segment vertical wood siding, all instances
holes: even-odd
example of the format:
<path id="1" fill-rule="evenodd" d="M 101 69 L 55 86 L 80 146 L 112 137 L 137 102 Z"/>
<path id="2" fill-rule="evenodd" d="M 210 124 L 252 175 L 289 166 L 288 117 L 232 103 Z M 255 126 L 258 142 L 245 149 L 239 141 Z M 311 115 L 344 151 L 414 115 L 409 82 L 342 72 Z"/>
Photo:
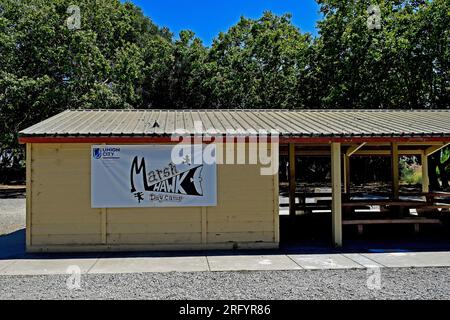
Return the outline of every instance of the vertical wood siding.
<path id="1" fill-rule="evenodd" d="M 278 225 L 278 176 L 264 176 L 260 175 L 260 165 L 242 165 L 220 164 L 217 168 L 217 178 L 218 206 L 205 208 L 195 207 L 163 208 L 129 208 L 93 209 L 90 205 L 90 144 L 29 144 L 28 166 L 31 162 L 28 185 L 32 187 L 27 205 L 27 231 L 29 239 L 26 246 L 31 250 L 34 246 L 51 251 L 53 247 L 66 247 L 68 251 L 75 247 L 82 251 L 83 246 L 96 246 L 102 247 L 126 246 L 132 249 L 134 245 L 152 245 L 177 246 L 202 245 L 213 248 L 215 244 L 228 244 L 232 246 L 255 243 L 272 247 L 278 243 L 279 236 Z M 218 149 L 223 151 L 224 147 L 218 144 Z"/>

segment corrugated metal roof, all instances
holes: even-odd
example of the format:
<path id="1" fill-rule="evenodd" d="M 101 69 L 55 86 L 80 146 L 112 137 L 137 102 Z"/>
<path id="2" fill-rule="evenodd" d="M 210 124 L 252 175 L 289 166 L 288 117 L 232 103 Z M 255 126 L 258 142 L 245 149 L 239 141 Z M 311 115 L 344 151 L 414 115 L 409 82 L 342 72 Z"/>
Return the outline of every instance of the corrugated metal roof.
<path id="1" fill-rule="evenodd" d="M 67 110 L 20 132 L 20 136 L 153 136 L 161 136 L 170 135 L 181 129 L 189 133 L 205 133 L 226 134 L 232 131 L 259 132 L 263 130 L 275 130 L 282 136 L 292 136 L 305 137 L 312 136 L 329 137 L 402 136 L 409 137 L 424 136 L 437 137 L 450 137 L 450 110 L 298 110 L 141 110 Z"/>

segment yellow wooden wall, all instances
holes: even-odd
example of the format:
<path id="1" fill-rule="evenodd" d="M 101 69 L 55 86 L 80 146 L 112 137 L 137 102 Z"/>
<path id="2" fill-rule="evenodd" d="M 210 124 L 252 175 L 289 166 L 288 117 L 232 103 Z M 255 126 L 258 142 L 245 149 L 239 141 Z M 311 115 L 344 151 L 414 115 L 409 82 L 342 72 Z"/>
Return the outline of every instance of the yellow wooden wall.
<path id="1" fill-rule="evenodd" d="M 101 209 L 91 209 L 90 192 L 91 144 L 27 144 L 27 251 L 78 251 L 111 250 L 234 248 L 272 248 L 278 246 L 279 238 L 278 209 L 278 174 L 266 176 L 260 175 L 260 165 L 237 165 L 219 164 L 217 168 L 217 187 L 218 205 L 214 207 L 206 207 Z M 218 150 L 224 152 L 224 147 L 218 144 Z"/>

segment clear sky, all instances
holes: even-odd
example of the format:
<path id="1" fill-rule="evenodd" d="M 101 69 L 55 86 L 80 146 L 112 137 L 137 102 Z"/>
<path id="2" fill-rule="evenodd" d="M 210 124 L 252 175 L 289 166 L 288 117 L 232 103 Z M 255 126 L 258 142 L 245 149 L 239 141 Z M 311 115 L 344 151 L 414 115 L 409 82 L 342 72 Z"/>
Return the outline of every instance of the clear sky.
<path id="1" fill-rule="evenodd" d="M 241 16 L 252 18 L 257 18 L 261 16 L 263 12 L 269 10 L 277 14 L 291 13 L 293 22 L 297 26 L 304 32 L 309 32 L 316 35 L 316 22 L 320 17 L 319 8 L 315 0 L 133 0 L 131 1 L 144 10 L 145 15 L 150 17 L 159 27 L 166 26 L 177 36 L 179 32 L 184 29 L 189 29 L 195 32 L 197 36 L 201 38 L 205 45 L 209 46 L 212 42 L 213 38 L 221 31 L 225 31 L 238 22 Z"/>

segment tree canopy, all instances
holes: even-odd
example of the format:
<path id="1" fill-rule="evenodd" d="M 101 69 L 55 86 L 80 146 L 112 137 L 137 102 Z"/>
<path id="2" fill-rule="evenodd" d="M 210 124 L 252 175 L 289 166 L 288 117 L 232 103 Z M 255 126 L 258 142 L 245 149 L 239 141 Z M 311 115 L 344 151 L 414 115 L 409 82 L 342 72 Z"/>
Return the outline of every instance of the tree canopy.
<path id="1" fill-rule="evenodd" d="M 314 37 L 293 25 L 290 15 L 278 16 L 268 11 L 258 19 L 241 18 L 238 23 L 216 37 L 209 48 L 191 31 L 185 29 L 175 38 L 168 29 L 157 26 L 134 4 L 117 0 L 79 0 L 80 28 L 69 28 L 68 19 L 74 14 L 68 9 L 73 3 L 68 0 L 0 0 L 0 167 L 20 167 L 23 155 L 16 136 L 20 130 L 68 108 L 347 108 L 448 108 L 450 100 L 450 2 L 446 0 L 364 0 L 358 1 L 318 0 L 323 17 L 318 23 L 318 36 Z M 378 4 L 379 25 L 371 29 L 368 23 L 374 13 L 369 8 Z"/>

